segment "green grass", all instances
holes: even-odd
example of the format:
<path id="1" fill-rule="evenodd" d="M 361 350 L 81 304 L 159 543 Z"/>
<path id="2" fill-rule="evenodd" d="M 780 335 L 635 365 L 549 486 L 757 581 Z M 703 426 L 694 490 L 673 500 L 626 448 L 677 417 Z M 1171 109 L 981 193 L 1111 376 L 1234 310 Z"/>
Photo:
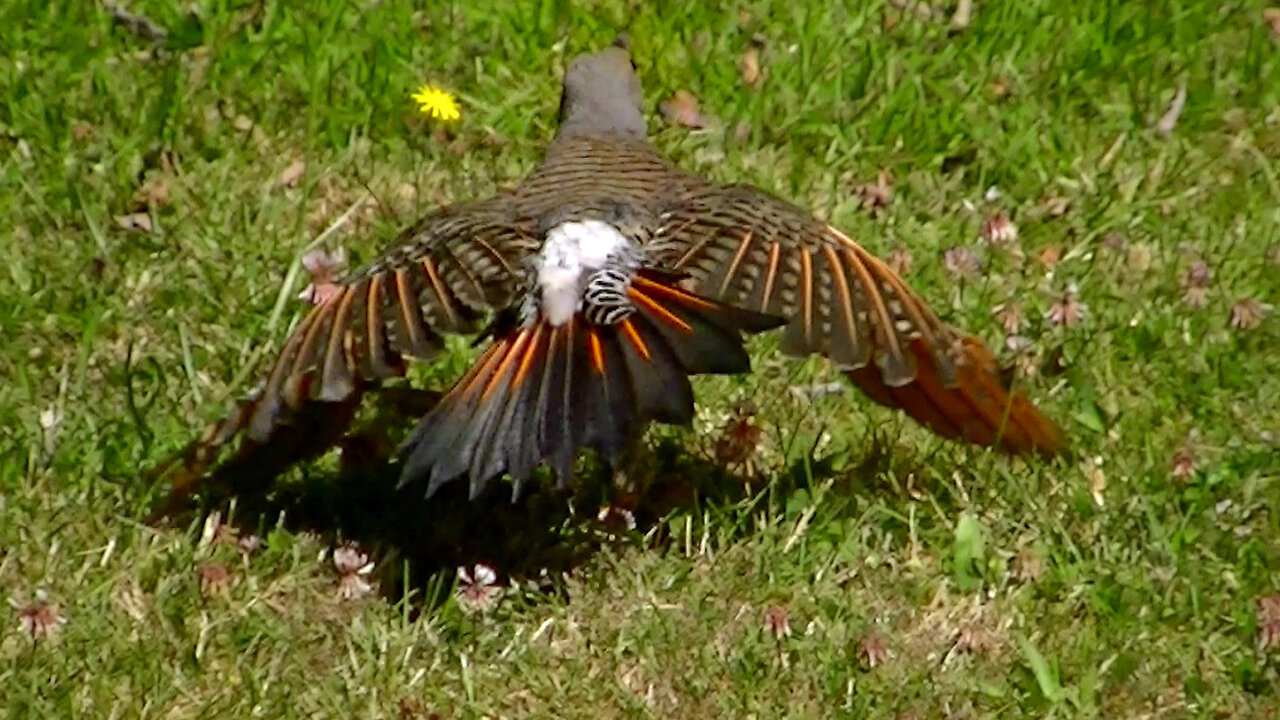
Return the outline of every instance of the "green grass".
<path id="1" fill-rule="evenodd" d="M 1280 327 L 1274 310 L 1252 331 L 1230 326 L 1230 307 L 1245 297 L 1280 306 L 1280 49 L 1255 2 L 980 1 L 966 30 L 882 3 L 617 3 L 218 2 L 129 4 L 172 29 L 166 52 L 154 52 L 93 3 L 9 0 L 0 10 L 0 588 L 20 606 L 43 588 L 67 620 L 56 637 L 33 640 L 21 631 L 18 608 L 0 602 L 0 707 L 12 717 L 922 717 L 1275 718 L 1280 701 L 1280 654 L 1259 650 L 1259 598 L 1280 590 Z M 483 194 L 528 172 L 552 132 L 564 58 L 606 44 L 618 28 L 630 29 L 657 144 L 685 167 L 760 186 L 813 208 L 880 254 L 905 246 L 916 260 L 909 280 L 948 321 L 980 334 L 1012 362 L 991 306 L 1018 299 L 1038 372 L 1022 382 L 1071 435 L 1074 458 L 1023 463 L 941 441 L 850 392 L 802 403 L 788 388 L 837 379 L 829 367 L 778 359 L 769 340 L 757 343 L 757 376 L 700 382 L 697 431 L 666 432 L 658 486 L 687 490 L 645 515 L 636 534 L 613 540 L 547 493 L 542 514 L 509 508 L 484 532 L 521 534 L 540 521 L 554 546 L 578 548 L 554 592 L 512 591 L 489 613 L 466 614 L 448 593 L 451 574 L 409 579 L 415 594 L 340 600 L 326 536 L 266 525 L 264 548 L 246 558 L 190 528 L 149 528 L 140 521 L 157 491 L 139 476 L 250 385 L 241 368 L 281 341 L 301 303 L 272 314 L 296 254 L 368 191 L 376 196 L 338 239 L 359 261 L 370 259 L 405 221 L 439 204 Z M 757 403 L 764 438 L 750 490 L 718 491 L 705 461 L 727 414 L 746 398 Z M 407 96 L 427 80 L 458 92 L 465 116 L 450 138 L 434 136 Z M 700 134 L 666 124 L 654 108 L 679 88 L 691 89 L 717 123 Z M 978 225 L 998 207 L 1010 211 L 1021 232 L 1014 252 L 981 244 Z M 893 204 L 874 217 L 851 190 L 884 168 L 895 177 Z M 1071 281 L 1088 309 L 1080 325 L 1057 328 L 1043 317 Z M 1180 282 L 1195 259 L 1213 269 L 1205 307 L 1188 307 Z M 942 266 L 944 250 L 970 246 L 984 263 L 978 276 L 956 281 Z M 765 37 L 760 88 L 743 85 L 737 62 L 755 32 Z M 168 203 L 153 202 L 150 233 L 125 230 L 113 218 L 147 210 L 138 190 L 165 186 Z M 470 353 L 463 344 L 419 378 L 437 387 L 460 372 Z M 198 569 L 213 562 L 231 569 L 225 592 L 202 592 Z M 1153 130 L 1181 84 L 1188 100 L 1172 134 Z M 389 587 L 412 546 L 376 556 Z M 766 609 L 783 608 L 792 634 L 775 638 L 763 625 Z M 307 167 L 297 187 L 280 187 L 279 174 L 297 158 Z M 1186 446 L 1195 460 L 1190 476 L 1173 476 L 1174 454 Z M 1049 247 L 1062 252 L 1051 271 L 1038 260 Z M 528 549 L 529 566 L 558 564 Z"/>

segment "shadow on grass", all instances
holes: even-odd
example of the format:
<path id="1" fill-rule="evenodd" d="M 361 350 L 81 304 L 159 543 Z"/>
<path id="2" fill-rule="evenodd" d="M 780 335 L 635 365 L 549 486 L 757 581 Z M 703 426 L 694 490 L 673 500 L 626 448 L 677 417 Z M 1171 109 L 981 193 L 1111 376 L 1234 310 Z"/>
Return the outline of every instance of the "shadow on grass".
<path id="1" fill-rule="evenodd" d="M 513 502 L 509 481 L 494 481 L 474 500 L 469 499 L 469 485 L 463 477 L 442 487 L 429 499 L 419 484 L 397 490 L 400 467 L 393 457 L 396 441 L 439 395 L 423 392 L 409 402 L 381 403 L 373 417 L 341 438 L 339 467 L 328 469 L 314 465 L 266 483 L 251 467 L 239 470 L 256 476 L 257 492 L 223 485 L 204 488 L 200 503 L 170 517 L 175 523 L 190 522 L 200 513 L 235 505 L 230 522 L 241 531 L 259 533 L 278 525 L 295 532 L 314 532 L 330 543 L 353 543 L 367 550 L 376 561 L 382 593 L 393 602 L 409 595 L 418 606 L 433 607 L 447 600 L 453 572 L 480 562 L 493 567 L 501 578 L 553 590 L 556 578 L 586 562 L 606 546 L 632 541 L 658 526 L 655 546 L 667 541 L 660 528 L 670 514 L 705 508 L 729 508 L 743 518 L 769 502 L 766 483 L 773 494 L 813 485 L 837 474 L 862 473 L 863 467 L 836 473 L 832 461 L 809 457 L 754 481 L 711 457 L 699 457 L 674 439 L 660 439 L 645 451 L 632 471 L 641 490 L 629 493 L 615 486 L 610 471 L 589 457 L 577 478 L 561 489 L 543 469 Z M 626 532 L 625 516 L 624 510 L 634 518 L 636 532 Z M 606 505 L 615 511 L 602 519 L 598 513 Z"/>

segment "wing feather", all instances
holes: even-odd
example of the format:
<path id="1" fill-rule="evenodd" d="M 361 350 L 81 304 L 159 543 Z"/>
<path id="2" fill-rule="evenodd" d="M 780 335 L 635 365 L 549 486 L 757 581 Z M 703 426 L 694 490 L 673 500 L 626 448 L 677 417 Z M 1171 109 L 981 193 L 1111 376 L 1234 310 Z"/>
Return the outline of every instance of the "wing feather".
<path id="1" fill-rule="evenodd" d="M 795 355 L 820 354 L 830 358 L 877 403 L 900 408 L 941 435 L 1018 452 L 1055 452 L 1063 445 L 1062 432 L 1021 394 L 1004 386 L 989 352 L 981 342 L 944 324 L 892 269 L 838 229 L 781 200 L 748 186 L 719 186 L 692 178 L 672 191 L 649 249 L 662 267 L 689 274 L 688 286 L 693 292 L 788 318 L 782 349 Z"/>
<path id="2" fill-rule="evenodd" d="M 511 219 L 504 195 L 446 209 L 428 216 L 401 234 L 392 248 L 368 266 L 341 281 L 341 290 L 310 311 L 286 340 L 261 385 L 200 438 L 153 470 L 152 475 L 170 475 L 172 487 L 168 510 L 207 479 L 253 467 L 257 458 L 267 459 L 276 471 L 318 450 L 303 434 L 315 434 L 315 417 L 329 417 L 341 427 L 325 427 L 326 443 L 338 440 L 353 416 L 362 392 L 391 377 L 403 375 L 408 361 L 428 359 L 441 349 L 441 333 L 475 333 L 484 317 L 499 302 L 515 297 L 524 277 L 518 273 L 530 248 L 528 228 Z M 215 468 L 222 449 L 242 438 L 235 456 Z M 247 473 L 260 482 L 263 473 Z"/>

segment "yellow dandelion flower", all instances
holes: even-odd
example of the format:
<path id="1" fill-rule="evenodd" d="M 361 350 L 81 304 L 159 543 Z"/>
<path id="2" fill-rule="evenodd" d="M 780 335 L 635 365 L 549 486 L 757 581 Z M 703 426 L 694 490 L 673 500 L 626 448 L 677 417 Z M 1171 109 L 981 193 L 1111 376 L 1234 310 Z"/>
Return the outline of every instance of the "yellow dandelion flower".
<path id="1" fill-rule="evenodd" d="M 411 98 L 419 104 L 421 112 L 434 118 L 446 121 L 454 121 L 460 118 L 460 111 L 456 100 L 453 95 L 446 91 L 431 85 L 424 85 Z"/>

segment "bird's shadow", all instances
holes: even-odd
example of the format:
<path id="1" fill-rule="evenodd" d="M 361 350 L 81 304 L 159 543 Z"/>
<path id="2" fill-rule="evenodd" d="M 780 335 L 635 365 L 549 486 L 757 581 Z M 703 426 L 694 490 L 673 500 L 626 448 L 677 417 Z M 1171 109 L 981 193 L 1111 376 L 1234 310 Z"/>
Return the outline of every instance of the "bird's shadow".
<path id="1" fill-rule="evenodd" d="M 831 463 L 807 457 L 762 477 L 722 458 L 699 455 L 673 437 L 661 437 L 645 447 L 633 491 L 617 487 L 608 468 L 588 457 L 580 465 L 578 476 L 562 488 L 547 473 L 533 479 L 514 500 L 509 481 L 493 481 L 474 499 L 464 478 L 444 485 L 428 499 L 420 485 L 397 488 L 400 471 L 391 437 L 407 430 L 422 404 L 409 403 L 396 412 L 380 413 L 339 440 L 340 463 L 317 463 L 275 481 L 266 492 L 211 493 L 173 520 L 193 519 L 198 513 L 235 506 L 225 517 L 242 533 L 261 533 L 278 525 L 292 531 L 314 533 L 333 545 L 350 543 L 370 552 L 376 562 L 380 590 L 392 602 L 410 596 L 420 608 L 443 602 L 457 569 L 482 563 L 494 569 L 500 578 L 550 590 L 558 586 L 556 579 L 587 562 L 605 547 L 639 540 L 673 514 L 699 507 L 736 507 L 749 512 L 763 500 L 765 483 L 790 487 L 809 485 L 835 473 Z"/>

